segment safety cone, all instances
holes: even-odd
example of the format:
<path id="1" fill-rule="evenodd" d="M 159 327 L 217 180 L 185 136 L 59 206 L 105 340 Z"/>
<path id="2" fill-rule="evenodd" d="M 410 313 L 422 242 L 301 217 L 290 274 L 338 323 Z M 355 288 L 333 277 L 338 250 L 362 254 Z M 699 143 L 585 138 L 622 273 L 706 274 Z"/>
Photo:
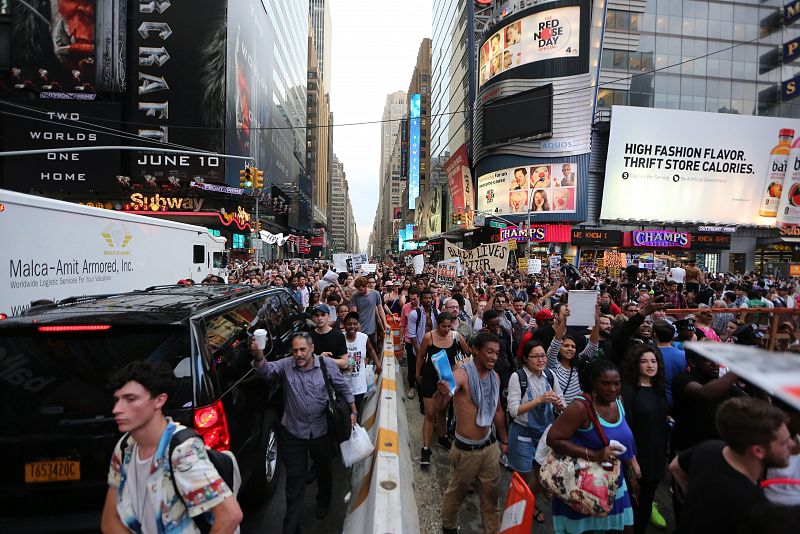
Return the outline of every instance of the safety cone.
<path id="1" fill-rule="evenodd" d="M 532 527 L 535 502 L 535 498 L 524 480 L 519 473 L 514 472 L 512 478 L 507 497 L 500 529 L 500 534 L 530 534 Z"/>

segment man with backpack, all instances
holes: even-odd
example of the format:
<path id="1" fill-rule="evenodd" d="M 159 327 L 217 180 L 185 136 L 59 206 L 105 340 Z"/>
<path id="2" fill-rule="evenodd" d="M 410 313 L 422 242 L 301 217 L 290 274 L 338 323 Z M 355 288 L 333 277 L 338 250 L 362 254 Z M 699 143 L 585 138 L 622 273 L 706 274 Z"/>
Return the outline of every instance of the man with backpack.
<path id="1" fill-rule="evenodd" d="M 101 519 L 101 528 L 104 533 L 141 532 L 147 533 L 164 532 L 169 526 L 170 532 L 191 533 L 211 532 L 218 533 L 236 532 L 242 519 L 242 513 L 234 493 L 238 479 L 238 467 L 231 456 L 233 481 L 226 483 L 210 456 L 220 454 L 207 451 L 201 437 L 163 414 L 163 408 L 178 381 L 167 364 L 133 361 L 110 378 L 115 397 L 113 415 L 120 431 L 125 433 L 114 449 L 108 476 L 109 487 Z"/>

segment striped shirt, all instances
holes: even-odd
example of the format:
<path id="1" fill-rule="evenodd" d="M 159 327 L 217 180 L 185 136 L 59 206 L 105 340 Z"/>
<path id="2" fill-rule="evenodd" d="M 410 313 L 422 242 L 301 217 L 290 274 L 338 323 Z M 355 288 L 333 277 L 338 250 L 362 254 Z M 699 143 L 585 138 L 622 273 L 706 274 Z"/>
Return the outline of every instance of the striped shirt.
<path id="1" fill-rule="evenodd" d="M 328 431 L 326 415 L 326 408 L 329 400 L 322 372 L 320 367 L 321 361 L 325 364 L 334 390 L 339 394 L 344 396 L 348 403 L 352 404 L 354 400 L 348 381 L 344 378 L 334 360 L 314 355 L 314 365 L 306 371 L 297 366 L 293 357 L 287 357 L 273 362 L 265 361 L 265 366 L 255 369 L 257 373 L 266 377 L 277 376 L 281 378 L 284 406 L 284 412 L 281 423 L 284 428 L 294 436 L 301 439 L 309 439 L 325 435 Z"/>
<path id="2" fill-rule="evenodd" d="M 559 363 L 558 356 L 562 344 L 562 340 L 558 340 L 554 338 L 551 343 L 547 355 L 547 365 L 554 373 L 561 389 L 563 393 L 565 404 L 569 405 L 581 392 L 581 388 L 578 376 L 578 370 L 574 367 L 566 368 Z M 589 341 L 583 352 L 575 356 L 575 358 L 583 357 L 593 359 L 596 357 L 598 344 Z"/>

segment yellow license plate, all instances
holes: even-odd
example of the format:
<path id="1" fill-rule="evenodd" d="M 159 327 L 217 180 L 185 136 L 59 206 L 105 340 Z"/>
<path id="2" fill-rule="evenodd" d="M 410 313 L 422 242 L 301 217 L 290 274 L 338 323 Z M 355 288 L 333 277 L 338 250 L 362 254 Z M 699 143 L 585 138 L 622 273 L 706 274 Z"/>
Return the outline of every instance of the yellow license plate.
<path id="1" fill-rule="evenodd" d="M 80 461 L 58 460 L 53 461 L 42 461 L 27 463 L 25 465 L 25 483 L 39 483 L 80 480 Z"/>

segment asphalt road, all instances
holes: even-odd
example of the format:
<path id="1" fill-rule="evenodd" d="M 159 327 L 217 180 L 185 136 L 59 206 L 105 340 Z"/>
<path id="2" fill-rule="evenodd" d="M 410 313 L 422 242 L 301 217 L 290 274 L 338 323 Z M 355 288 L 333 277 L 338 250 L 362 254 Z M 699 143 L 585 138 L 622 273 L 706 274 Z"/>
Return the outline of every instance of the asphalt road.
<path id="1" fill-rule="evenodd" d="M 316 482 L 308 483 L 306 487 L 302 517 L 301 532 L 319 534 L 341 534 L 348 504 L 344 500 L 350 489 L 350 469 L 345 469 L 339 457 L 333 457 L 333 478 L 334 484 L 331 504 L 328 515 L 322 520 L 316 520 L 316 505 L 315 498 L 317 490 Z M 285 470 L 282 465 L 279 472 L 279 482 L 275 493 L 270 501 L 260 508 L 244 510 L 244 518 L 241 528 L 242 534 L 261 533 L 279 534 L 283 532 L 283 520 L 285 513 Z"/>

